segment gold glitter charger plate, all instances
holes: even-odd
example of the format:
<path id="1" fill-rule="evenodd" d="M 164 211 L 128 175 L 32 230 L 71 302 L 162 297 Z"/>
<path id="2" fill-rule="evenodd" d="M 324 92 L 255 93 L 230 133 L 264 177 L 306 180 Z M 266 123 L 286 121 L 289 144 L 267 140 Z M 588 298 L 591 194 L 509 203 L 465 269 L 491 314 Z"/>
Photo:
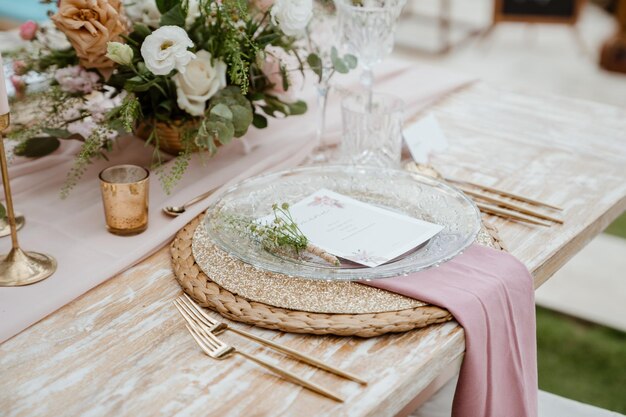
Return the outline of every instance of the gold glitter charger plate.
<path id="1" fill-rule="evenodd" d="M 178 232 L 170 247 L 174 273 L 183 290 L 201 305 L 212 309 L 229 319 L 266 328 L 296 333 L 329 334 L 348 336 L 372 337 L 391 332 L 402 332 L 453 319 L 450 313 L 441 308 L 409 299 L 416 303 L 415 307 L 395 311 L 355 314 L 329 314 L 288 309 L 250 300 L 220 286 L 203 272 L 193 256 L 192 246 L 194 234 L 204 215 L 200 215 Z M 486 224 L 479 237 L 479 243 L 486 244 L 496 248 L 503 248 L 496 231 L 492 226 Z M 373 288 L 362 286 L 372 290 Z"/>

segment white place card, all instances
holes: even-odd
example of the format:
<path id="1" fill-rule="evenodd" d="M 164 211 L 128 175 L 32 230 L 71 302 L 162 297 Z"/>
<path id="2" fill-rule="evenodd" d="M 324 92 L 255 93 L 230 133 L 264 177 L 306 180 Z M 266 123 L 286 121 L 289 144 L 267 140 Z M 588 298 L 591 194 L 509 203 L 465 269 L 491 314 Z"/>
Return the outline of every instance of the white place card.
<path id="1" fill-rule="evenodd" d="M 442 230 L 442 226 L 417 219 L 369 204 L 357 200 L 325 189 L 321 189 L 303 200 L 290 206 L 290 211 L 295 222 L 311 243 L 331 254 L 370 267 L 381 265 L 394 259 L 427 241 Z"/>
<path id="2" fill-rule="evenodd" d="M 403 134 L 405 141 L 412 156 L 415 162 L 425 164 L 429 162 L 429 157 L 431 153 L 442 152 L 446 150 L 448 146 L 447 138 L 440 126 L 436 118 L 432 113 L 417 122 L 404 129 Z"/>

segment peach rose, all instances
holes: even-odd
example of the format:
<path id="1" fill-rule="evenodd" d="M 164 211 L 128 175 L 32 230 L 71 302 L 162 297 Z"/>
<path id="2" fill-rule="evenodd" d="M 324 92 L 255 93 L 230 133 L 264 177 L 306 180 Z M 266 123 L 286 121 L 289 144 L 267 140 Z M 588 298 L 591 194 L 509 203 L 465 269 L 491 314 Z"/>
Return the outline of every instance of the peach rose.
<path id="1" fill-rule="evenodd" d="M 76 52 L 82 67 L 96 69 L 105 76 L 110 75 L 115 64 L 112 60 L 106 57 L 108 41 L 123 41 L 120 35 L 128 32 L 128 23 L 122 8 L 121 0 L 60 0 L 58 12 L 51 17 L 55 24 L 67 37 Z"/>

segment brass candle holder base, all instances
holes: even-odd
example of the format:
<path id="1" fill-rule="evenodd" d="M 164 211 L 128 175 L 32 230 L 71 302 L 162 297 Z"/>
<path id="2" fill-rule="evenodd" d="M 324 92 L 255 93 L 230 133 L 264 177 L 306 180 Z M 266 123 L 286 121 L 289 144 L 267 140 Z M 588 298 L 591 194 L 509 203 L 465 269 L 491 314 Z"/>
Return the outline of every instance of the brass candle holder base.
<path id="1" fill-rule="evenodd" d="M 0 262 L 0 286 L 20 286 L 32 284 L 42 280 L 53 274 L 56 270 L 57 264 L 55 259 L 47 255 L 35 252 L 25 252 L 19 248 L 13 248 Z"/>
<path id="2" fill-rule="evenodd" d="M 56 260 L 48 255 L 35 252 L 24 252 L 19 246 L 17 232 L 19 227 L 14 209 L 10 184 L 9 180 L 5 149 L 2 133 L 9 125 L 10 121 L 10 114 L 0 114 L 0 167 L 6 203 L 6 212 L 7 210 L 6 222 L 8 223 L 12 242 L 12 248 L 9 253 L 0 260 L 0 286 L 19 286 L 32 284 L 47 278 L 53 274 L 56 270 L 57 266 Z"/>
<path id="3" fill-rule="evenodd" d="M 5 218 L 0 219 L 0 237 L 10 236 L 11 230 L 10 225 L 5 216 Z M 20 230 L 25 224 L 25 219 L 23 215 L 19 213 L 15 213 L 16 230 Z"/>

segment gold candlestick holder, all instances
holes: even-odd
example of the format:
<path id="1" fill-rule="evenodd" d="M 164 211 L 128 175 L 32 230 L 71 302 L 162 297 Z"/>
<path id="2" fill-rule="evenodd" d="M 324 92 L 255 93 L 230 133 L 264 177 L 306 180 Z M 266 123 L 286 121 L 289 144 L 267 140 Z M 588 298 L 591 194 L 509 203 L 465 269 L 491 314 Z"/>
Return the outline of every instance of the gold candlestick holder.
<path id="1" fill-rule="evenodd" d="M 17 235 L 17 226 L 15 213 L 13 207 L 12 197 L 8 173 L 7 162 L 2 132 L 9 127 L 10 121 L 10 115 L 7 113 L 0 116 L 0 163 L 5 196 L 7 212 L 7 221 L 9 225 L 12 242 L 12 248 L 8 254 L 0 258 L 0 286 L 19 286 L 31 284 L 42 280 L 53 274 L 56 270 L 57 264 L 55 259 L 51 256 L 35 252 L 24 252 L 19 246 Z"/>
<path id="2" fill-rule="evenodd" d="M 7 217 L 3 217 L 5 218 L 0 219 L 0 237 L 10 236 L 11 230 Z M 16 227 L 18 231 L 25 225 L 25 219 L 21 213 L 17 212 L 15 214 Z"/>

